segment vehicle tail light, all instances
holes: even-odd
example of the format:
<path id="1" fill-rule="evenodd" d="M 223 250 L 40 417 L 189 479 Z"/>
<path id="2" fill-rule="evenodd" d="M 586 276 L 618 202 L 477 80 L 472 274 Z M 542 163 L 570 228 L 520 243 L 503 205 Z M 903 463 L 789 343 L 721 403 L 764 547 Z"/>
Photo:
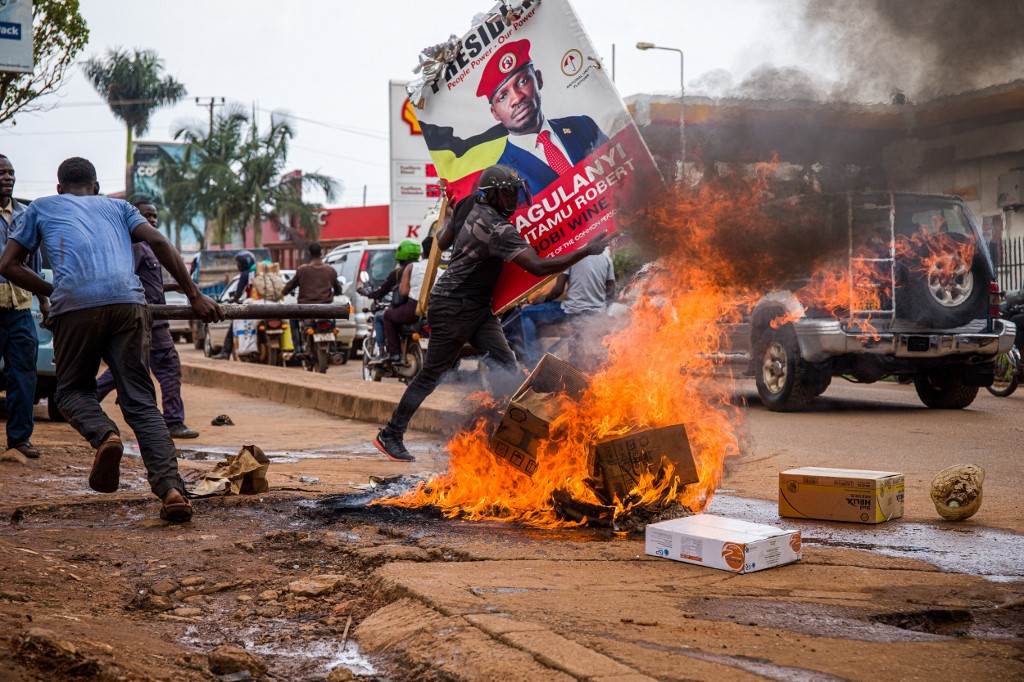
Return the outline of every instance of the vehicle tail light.
<path id="1" fill-rule="evenodd" d="M 282 320 L 276 320 L 272 319 L 267 321 L 267 326 L 271 329 L 280 329 L 282 326 Z"/>
<path id="2" fill-rule="evenodd" d="M 430 327 L 425 321 L 421 326 L 421 332 L 424 336 L 429 337 L 431 332 L 431 328 Z"/>
<path id="3" fill-rule="evenodd" d="M 359 269 L 357 275 L 357 282 L 358 280 L 358 276 L 364 272 L 366 272 L 369 264 L 370 252 L 368 249 L 364 250 L 360 262 Z"/>
<path id="4" fill-rule="evenodd" d="M 327 320 L 320 320 L 316 323 L 318 331 L 328 331 L 333 328 L 334 324 L 333 321 Z"/>
<path id="5" fill-rule="evenodd" d="M 988 313 L 990 318 L 1001 318 L 1001 312 L 1000 305 L 1002 301 L 1002 293 L 999 284 L 995 281 L 991 281 L 989 287 L 989 308 Z"/>
<path id="6" fill-rule="evenodd" d="M 411 339 L 415 342 L 419 342 L 421 338 L 420 334 L 418 333 L 413 333 Z"/>
<path id="7" fill-rule="evenodd" d="M 264 324 L 259 324 L 258 327 L 258 331 L 265 331 L 266 329 L 266 325 Z"/>
<path id="8" fill-rule="evenodd" d="M 311 327 L 307 327 L 306 330 L 307 335 L 312 336 L 315 332 L 315 330 Z"/>

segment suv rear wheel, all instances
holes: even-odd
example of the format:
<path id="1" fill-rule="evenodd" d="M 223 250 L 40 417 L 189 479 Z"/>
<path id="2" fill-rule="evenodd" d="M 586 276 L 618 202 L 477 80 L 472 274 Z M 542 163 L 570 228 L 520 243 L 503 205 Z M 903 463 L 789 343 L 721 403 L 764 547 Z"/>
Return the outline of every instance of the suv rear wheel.
<path id="1" fill-rule="evenodd" d="M 795 331 L 791 325 L 785 325 L 777 329 L 769 327 L 761 332 L 754 345 L 756 360 L 755 381 L 759 395 L 765 407 L 773 411 L 791 411 L 803 408 L 827 388 L 831 378 L 801 359 Z"/>
<path id="2" fill-rule="evenodd" d="M 963 409 L 970 405 L 976 397 L 980 388 L 976 386 L 969 386 L 964 383 L 960 372 L 955 369 L 937 370 L 926 373 L 920 374 L 914 379 L 915 388 L 920 399 L 928 407 L 934 409 Z"/>

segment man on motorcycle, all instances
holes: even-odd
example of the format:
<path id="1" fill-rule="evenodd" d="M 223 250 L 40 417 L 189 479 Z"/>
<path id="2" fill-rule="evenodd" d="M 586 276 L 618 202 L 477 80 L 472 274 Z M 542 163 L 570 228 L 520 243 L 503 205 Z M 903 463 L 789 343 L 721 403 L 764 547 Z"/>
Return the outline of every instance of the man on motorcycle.
<path id="1" fill-rule="evenodd" d="M 236 267 L 239 273 L 239 279 L 237 285 L 231 295 L 228 302 L 233 303 L 239 303 L 246 297 L 252 272 L 255 268 L 256 263 L 254 255 L 249 250 L 241 250 L 235 256 Z M 216 359 L 230 359 L 233 346 L 233 323 L 228 326 L 227 334 L 219 354 L 212 356 Z"/>
<path id="2" fill-rule="evenodd" d="M 399 244 L 395 254 L 396 266 L 377 290 L 368 291 L 361 287 L 359 293 L 378 300 L 391 293 L 391 304 L 384 313 L 375 316 L 374 321 L 378 344 L 386 340 L 387 361 L 393 364 L 401 363 L 399 331 L 400 325 L 415 322 L 417 301 L 409 297 L 413 264 L 419 260 L 422 250 L 420 244 L 410 239 L 406 239 Z"/>
<path id="3" fill-rule="evenodd" d="M 543 277 L 559 273 L 589 255 L 601 253 L 608 244 L 608 237 L 604 233 L 573 253 L 542 259 L 509 221 L 519 205 L 532 201 L 524 181 L 513 169 L 503 166 L 492 166 L 481 173 L 475 195 L 466 201 L 467 211 L 456 209 L 454 219 L 448 222 L 437 238 L 439 248 L 446 249 L 454 243 L 451 263 L 432 290 L 428 313 L 431 335 L 424 366 L 409 385 L 387 424 L 377 435 L 374 445 L 392 460 L 410 462 L 415 459 L 404 446 L 403 437 L 411 419 L 422 402 L 436 387 L 442 375 L 454 365 L 467 342 L 485 354 L 484 361 L 510 372 L 516 371 L 515 357 L 491 308 L 493 292 L 504 263 L 513 262 L 531 274 Z"/>

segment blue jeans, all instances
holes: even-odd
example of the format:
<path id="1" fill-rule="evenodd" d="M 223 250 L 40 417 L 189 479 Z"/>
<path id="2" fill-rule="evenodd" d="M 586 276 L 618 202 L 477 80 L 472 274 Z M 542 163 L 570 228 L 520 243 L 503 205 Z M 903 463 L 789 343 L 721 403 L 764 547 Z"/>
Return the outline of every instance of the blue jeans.
<path id="1" fill-rule="evenodd" d="M 385 344 L 386 344 L 384 328 L 384 311 L 382 310 L 374 314 L 374 338 L 376 347 L 375 351 L 379 357 L 384 357 L 385 353 Z"/>
<path id="2" fill-rule="evenodd" d="M 540 348 L 538 334 L 538 326 L 554 324 L 561 322 L 567 317 L 566 313 L 562 310 L 561 303 L 556 301 L 540 303 L 525 306 L 519 311 L 521 328 L 523 349 L 526 363 L 531 366 L 535 365 L 540 359 Z"/>
<path id="3" fill-rule="evenodd" d="M 0 309 L 0 355 L 3 359 L 6 379 L 7 447 L 12 447 L 29 442 L 34 429 L 33 408 L 35 402 L 36 380 L 36 365 L 38 345 L 35 323 L 30 310 Z"/>

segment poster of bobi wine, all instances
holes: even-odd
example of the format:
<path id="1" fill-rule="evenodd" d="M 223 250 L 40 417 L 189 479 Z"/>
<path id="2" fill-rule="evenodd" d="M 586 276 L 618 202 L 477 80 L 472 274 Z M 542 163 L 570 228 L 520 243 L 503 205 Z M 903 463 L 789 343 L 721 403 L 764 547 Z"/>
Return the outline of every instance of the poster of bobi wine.
<path id="1" fill-rule="evenodd" d="M 430 154 L 453 204 L 473 192 L 479 173 L 497 163 L 515 168 L 528 186 L 530 201 L 521 205 L 510 221 L 542 257 L 571 253 L 602 232 L 615 232 L 615 205 L 640 177 L 657 177 L 652 157 L 568 0 L 524 0 L 499 4 L 490 14 L 478 17 L 469 33 L 425 51 L 420 60 L 425 76 L 412 100 L 421 104 L 416 113 Z M 544 281 L 507 262 L 494 292 L 493 309 L 500 312 Z M 433 53 L 433 64 L 424 57 Z"/>

